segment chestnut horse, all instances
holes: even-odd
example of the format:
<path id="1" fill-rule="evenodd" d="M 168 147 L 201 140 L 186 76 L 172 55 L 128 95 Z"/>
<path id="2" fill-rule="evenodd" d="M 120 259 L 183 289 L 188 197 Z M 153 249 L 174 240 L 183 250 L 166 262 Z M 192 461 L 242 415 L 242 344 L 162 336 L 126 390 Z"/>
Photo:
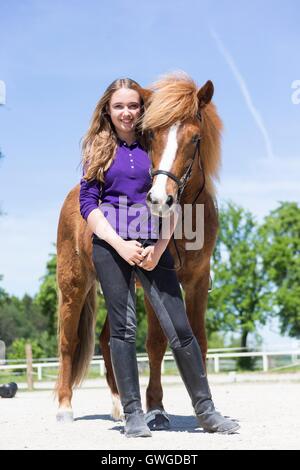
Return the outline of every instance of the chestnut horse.
<path id="1" fill-rule="evenodd" d="M 176 266 L 178 279 L 185 293 L 186 310 L 193 332 L 200 345 L 204 361 L 206 357 L 207 347 L 205 320 L 210 274 L 210 262 L 216 239 L 218 227 L 217 211 L 214 203 L 215 193 L 213 181 L 217 178 L 220 162 L 220 139 L 222 123 L 211 100 L 213 93 L 213 84 L 209 81 L 199 89 L 190 77 L 184 74 L 170 74 L 154 84 L 151 90 L 144 90 L 145 112 L 143 118 L 143 129 L 151 134 L 151 151 L 153 184 L 147 196 L 147 202 L 153 213 L 159 205 L 162 211 L 178 201 L 183 209 L 187 203 L 191 208 L 192 218 L 190 222 L 194 231 L 196 227 L 196 205 L 201 204 L 204 209 L 203 245 L 196 249 L 187 249 L 189 240 L 183 231 L 182 238 L 169 242 L 168 246 L 176 264 L 179 256 L 181 260 L 180 266 Z M 57 278 L 59 293 L 59 340 L 60 368 L 57 386 L 59 405 L 57 420 L 68 421 L 74 419 L 71 404 L 73 386 L 79 385 L 86 373 L 94 350 L 96 295 L 97 281 L 91 255 L 92 249 L 91 232 L 79 211 L 79 185 L 67 195 L 60 214 L 57 243 Z M 146 394 L 146 403 L 148 415 L 148 424 L 151 429 L 166 429 L 170 425 L 163 404 L 163 392 L 161 382 L 161 363 L 167 347 L 167 341 L 151 305 L 145 295 L 145 304 L 148 320 L 148 329 L 146 347 L 149 359 L 150 376 Z M 112 394 L 113 404 L 112 416 L 116 419 L 121 418 L 121 405 L 111 363 L 109 345 L 109 326 L 107 318 L 99 339 L 106 368 L 106 378 Z"/>

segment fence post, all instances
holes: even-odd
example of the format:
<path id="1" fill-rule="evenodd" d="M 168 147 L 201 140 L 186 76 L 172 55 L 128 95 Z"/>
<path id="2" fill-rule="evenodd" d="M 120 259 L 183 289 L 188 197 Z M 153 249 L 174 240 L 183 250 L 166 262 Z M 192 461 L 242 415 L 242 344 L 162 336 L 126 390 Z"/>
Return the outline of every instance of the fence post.
<path id="1" fill-rule="evenodd" d="M 103 375 L 104 377 L 105 372 L 104 367 L 104 361 L 102 360 L 100 360 L 99 365 L 99 369 L 101 378 Z"/>
<path id="2" fill-rule="evenodd" d="M 3 364 L 4 366 L 5 362 L 5 355 L 6 349 L 5 342 L 1 340 L 0 341 L 0 365 Z"/>
<path id="3" fill-rule="evenodd" d="M 263 371 L 266 372 L 268 371 L 268 358 L 267 354 L 263 354 Z"/>
<path id="4" fill-rule="evenodd" d="M 219 373 L 220 369 L 220 367 L 219 356 L 214 356 L 214 369 L 215 373 Z"/>
<path id="5" fill-rule="evenodd" d="M 38 366 L 38 381 L 41 381 L 42 379 L 42 366 Z"/>
<path id="6" fill-rule="evenodd" d="M 163 357 L 161 365 L 161 374 L 164 375 L 165 371 L 165 361 L 164 357 Z"/>
<path id="7" fill-rule="evenodd" d="M 33 377 L 32 358 L 32 348 L 30 343 L 27 343 L 25 347 L 26 356 L 27 372 L 27 378 L 28 390 L 32 391 L 33 389 Z"/>

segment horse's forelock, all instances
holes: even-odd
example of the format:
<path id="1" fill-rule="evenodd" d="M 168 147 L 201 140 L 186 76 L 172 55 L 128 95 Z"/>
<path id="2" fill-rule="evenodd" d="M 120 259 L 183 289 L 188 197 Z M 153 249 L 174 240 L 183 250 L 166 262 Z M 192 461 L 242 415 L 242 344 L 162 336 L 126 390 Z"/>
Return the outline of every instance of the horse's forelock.
<path id="1" fill-rule="evenodd" d="M 181 73 L 174 73 L 163 77 L 152 85 L 151 88 L 153 91 L 149 105 L 145 111 L 142 124 L 144 129 L 154 129 L 160 127 L 168 127 L 179 121 L 183 121 L 196 115 L 198 108 L 197 87 L 193 80 L 185 74 Z"/>
<path id="2" fill-rule="evenodd" d="M 198 99 L 197 94 L 198 90 L 197 86 L 193 80 L 185 74 L 179 73 L 167 75 L 152 85 L 153 93 L 149 105 L 144 114 L 142 123 L 143 129 L 147 129 L 168 128 L 179 121 L 195 117 L 198 111 Z M 220 166 L 220 145 L 222 126 L 222 122 L 213 103 L 209 103 L 202 111 L 202 128 L 203 132 L 201 144 L 201 149 L 202 161 L 206 177 L 206 184 L 208 192 L 214 196 L 215 195 L 214 180 L 218 178 L 218 174 Z"/>

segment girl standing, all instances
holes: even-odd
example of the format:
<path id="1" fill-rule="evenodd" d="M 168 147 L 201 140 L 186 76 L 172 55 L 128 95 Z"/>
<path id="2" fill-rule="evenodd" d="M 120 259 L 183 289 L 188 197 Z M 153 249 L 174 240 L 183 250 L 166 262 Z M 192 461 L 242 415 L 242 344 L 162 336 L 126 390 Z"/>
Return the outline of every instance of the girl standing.
<path id="1" fill-rule="evenodd" d="M 143 138 L 139 132 L 137 125 L 143 111 L 142 88 L 134 81 L 126 78 L 116 80 L 109 86 L 96 106 L 89 129 L 83 141 L 83 161 L 84 175 L 81 181 L 80 200 L 80 211 L 93 233 L 93 260 L 106 303 L 110 327 L 110 346 L 112 365 L 125 417 L 125 436 L 130 437 L 150 437 L 151 433 L 145 421 L 141 403 L 135 343 L 136 335 L 135 290 L 135 275 L 139 279 L 153 307 L 168 340 L 183 380 L 190 395 L 200 424 L 206 430 L 212 432 L 233 433 L 239 428 L 238 424 L 220 415 L 214 408 L 198 343 L 195 339 L 188 320 L 178 280 L 174 268 L 173 259 L 167 247 L 170 238 L 175 228 L 177 217 L 174 212 L 170 217 L 169 233 L 164 233 L 164 238 L 160 235 L 158 220 L 149 218 L 145 224 L 147 213 L 146 197 L 151 185 L 149 171 L 151 164 Z M 137 211 L 141 216 L 136 223 Z"/>

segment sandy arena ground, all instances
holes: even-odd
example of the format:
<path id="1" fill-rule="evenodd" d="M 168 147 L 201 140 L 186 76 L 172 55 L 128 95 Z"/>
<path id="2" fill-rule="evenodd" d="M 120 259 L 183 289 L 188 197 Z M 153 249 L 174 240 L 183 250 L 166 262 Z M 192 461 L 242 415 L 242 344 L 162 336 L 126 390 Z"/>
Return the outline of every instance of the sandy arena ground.
<path id="1" fill-rule="evenodd" d="M 182 449 L 197 450 L 206 449 L 210 450 L 237 449 L 300 449 L 300 381 L 279 380 L 271 382 L 225 382 L 211 380 L 211 387 L 216 407 L 225 415 L 238 420 L 241 426 L 239 432 L 233 435 L 223 435 L 204 433 L 197 425 L 187 393 L 179 378 L 170 376 L 164 380 L 164 403 L 171 419 L 171 429 L 167 431 L 153 432 L 153 438 L 143 438 L 129 439 L 120 433 L 122 422 L 114 422 L 110 417 L 111 401 L 110 394 L 103 379 L 84 384 L 83 388 L 75 390 L 73 401 L 75 420 L 72 424 L 58 424 L 55 419 L 57 405 L 53 398 L 53 392 L 48 390 L 40 390 L 33 392 L 19 391 L 14 399 L 0 399 L 0 449 L 60 449 L 129 450 L 144 449 L 155 450 L 159 449 L 174 450 Z M 145 394 L 146 378 L 141 378 L 143 398 Z"/>

